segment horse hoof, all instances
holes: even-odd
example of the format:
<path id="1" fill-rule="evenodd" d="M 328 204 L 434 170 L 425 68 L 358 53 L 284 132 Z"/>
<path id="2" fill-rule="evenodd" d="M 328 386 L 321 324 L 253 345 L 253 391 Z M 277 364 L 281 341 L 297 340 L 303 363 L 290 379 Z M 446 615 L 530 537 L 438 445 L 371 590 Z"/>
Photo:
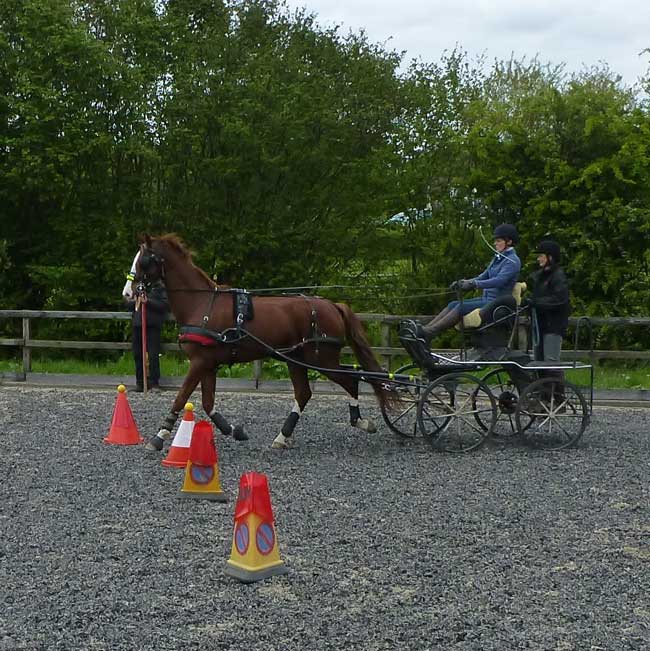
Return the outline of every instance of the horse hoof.
<path id="1" fill-rule="evenodd" d="M 163 439 L 157 436 L 153 436 L 146 442 L 145 449 L 149 451 L 154 451 L 158 452 L 162 451 L 163 447 Z"/>
<path id="2" fill-rule="evenodd" d="M 233 426 L 232 432 L 233 438 L 238 441 L 244 441 L 248 440 L 248 437 L 241 425 Z"/>
<path id="3" fill-rule="evenodd" d="M 293 439 L 290 437 L 285 437 L 281 432 L 274 440 L 272 444 L 272 449 L 289 449 L 293 443 Z"/>
<path id="4" fill-rule="evenodd" d="M 364 418 L 362 419 L 358 419 L 354 425 L 354 426 L 359 428 L 366 432 L 371 434 L 377 432 L 377 428 L 373 421 Z"/>

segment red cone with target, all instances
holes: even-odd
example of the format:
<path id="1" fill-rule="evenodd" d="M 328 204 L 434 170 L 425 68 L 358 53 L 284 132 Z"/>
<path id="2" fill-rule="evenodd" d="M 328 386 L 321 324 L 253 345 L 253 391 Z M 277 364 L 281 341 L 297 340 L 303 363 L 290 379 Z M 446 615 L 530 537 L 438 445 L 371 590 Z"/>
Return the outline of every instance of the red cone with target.
<path id="1" fill-rule="evenodd" d="M 209 422 L 202 420 L 197 422 L 192 435 L 191 445 L 189 449 L 189 456 L 186 466 L 184 483 L 181 492 L 181 497 L 185 498 L 202 499 L 225 502 L 228 498 L 221 488 L 217 460 L 217 454 L 214 442 L 214 434 L 212 426 Z"/>
<path id="2" fill-rule="evenodd" d="M 189 457 L 189 453 L 195 422 L 193 411 L 194 407 L 192 403 L 188 402 L 185 406 L 184 414 L 178 429 L 170 447 L 167 456 L 162 462 L 163 466 L 174 467 L 185 468 Z"/>
<path id="3" fill-rule="evenodd" d="M 114 411 L 109 433 L 103 440 L 103 443 L 119 445 L 135 445 L 143 442 L 134 419 L 126 394 L 126 387 L 121 384 L 117 388 L 118 393 L 115 404 Z"/>
<path id="4" fill-rule="evenodd" d="M 249 472 L 240 477 L 239 493 L 234 516 L 235 524 L 230 558 L 227 562 L 225 573 L 246 583 L 250 583 L 288 572 L 279 554 L 274 525 L 274 520 L 267 479 L 263 474 Z"/>

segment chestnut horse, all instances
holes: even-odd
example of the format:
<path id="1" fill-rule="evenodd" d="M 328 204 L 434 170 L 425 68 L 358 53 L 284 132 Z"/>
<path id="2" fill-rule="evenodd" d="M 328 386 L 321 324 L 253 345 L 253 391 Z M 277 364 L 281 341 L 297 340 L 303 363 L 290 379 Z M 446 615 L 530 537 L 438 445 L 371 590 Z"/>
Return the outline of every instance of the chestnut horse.
<path id="1" fill-rule="evenodd" d="M 169 438 L 183 406 L 200 381 L 203 408 L 220 432 L 240 440 L 247 440 L 243 427 L 231 425 L 214 407 L 217 368 L 222 365 L 273 357 L 286 360 L 294 391 L 295 403 L 271 447 L 286 448 L 292 444 L 294 429 L 312 394 L 308 379 L 308 367 L 314 367 L 349 393 L 350 424 L 369 432 L 377 431 L 371 420 L 361 418 L 358 401 L 359 374 L 347 372 L 340 366 L 340 353 L 345 341 L 349 342 L 362 368 L 380 374 L 382 370 L 373 354 L 360 321 L 347 305 L 316 297 L 300 296 L 252 296 L 237 290 L 217 286 L 204 271 L 194 265 L 189 251 L 176 235 L 167 234 L 159 236 L 145 235 L 136 268 L 136 281 L 154 282 L 160 280 L 166 285 L 171 310 L 181 330 L 179 337 L 181 347 L 190 360 L 189 371 L 158 433 L 148 441 L 146 448 L 161 451 L 165 439 Z M 381 405 L 390 406 L 396 396 L 379 376 L 369 380 Z"/>

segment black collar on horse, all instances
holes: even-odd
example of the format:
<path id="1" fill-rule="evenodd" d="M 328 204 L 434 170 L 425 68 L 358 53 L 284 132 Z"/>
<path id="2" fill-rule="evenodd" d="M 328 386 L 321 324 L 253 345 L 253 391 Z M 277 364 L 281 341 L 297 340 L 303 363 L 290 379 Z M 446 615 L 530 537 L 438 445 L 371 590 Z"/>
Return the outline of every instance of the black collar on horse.
<path id="1" fill-rule="evenodd" d="M 382 376 L 383 372 L 372 351 L 361 322 L 348 305 L 317 297 L 293 296 L 256 296 L 250 320 L 237 310 L 236 292 L 228 288 L 221 288 L 202 270 L 193 263 L 190 252 L 177 235 L 167 234 L 159 236 L 145 235 L 136 269 L 136 279 L 163 280 L 167 289 L 171 311 L 181 328 L 180 345 L 190 361 L 190 367 L 171 409 L 157 435 L 148 442 L 149 449 L 161 450 L 165 439 L 169 437 L 180 412 L 197 385 L 201 384 L 203 408 L 221 432 L 241 440 L 247 438 L 241 426 L 232 426 L 214 407 L 217 367 L 235 362 L 248 362 L 272 356 L 274 351 L 281 351 L 286 359 L 295 397 L 294 405 L 272 447 L 285 448 L 291 445 L 294 427 L 312 394 L 308 377 L 308 368 L 313 367 L 348 392 L 351 424 L 367 431 L 376 431 L 373 422 L 361 417 L 358 402 L 358 375 L 347 372 L 340 364 L 341 350 L 345 341 L 349 342 L 362 368 Z M 397 398 L 385 381 L 376 378 L 369 380 L 382 407 L 389 407 Z M 196 337 L 208 337 L 209 342 Z"/>

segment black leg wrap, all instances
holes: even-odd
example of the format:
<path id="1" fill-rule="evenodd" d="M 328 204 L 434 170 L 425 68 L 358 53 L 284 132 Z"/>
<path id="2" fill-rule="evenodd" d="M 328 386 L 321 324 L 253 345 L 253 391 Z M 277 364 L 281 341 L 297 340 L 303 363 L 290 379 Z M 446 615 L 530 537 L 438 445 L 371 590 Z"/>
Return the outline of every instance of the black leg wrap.
<path id="1" fill-rule="evenodd" d="M 215 425 L 221 432 L 224 436 L 228 436 L 232 435 L 235 440 L 240 441 L 248 440 L 248 437 L 241 425 L 233 426 L 218 412 L 214 412 L 209 416 Z"/>
<path id="2" fill-rule="evenodd" d="M 287 418 L 284 423 L 281 429 L 281 433 L 286 437 L 291 436 L 299 419 L 300 415 L 299 413 L 292 411 Z"/>
<path id="3" fill-rule="evenodd" d="M 164 421 L 160 429 L 166 429 L 171 432 L 179 416 L 179 412 L 171 411 Z"/>
<path id="4" fill-rule="evenodd" d="M 154 449 L 157 451 L 162 451 L 164 443 L 163 439 L 156 435 L 154 435 L 149 439 L 148 443 L 149 449 Z"/>
<path id="5" fill-rule="evenodd" d="M 350 416 L 350 421 L 351 425 L 355 425 L 360 418 L 361 418 L 359 406 L 357 405 L 353 406 L 351 405 L 349 406 Z"/>
<path id="6" fill-rule="evenodd" d="M 215 425 L 221 432 L 224 436 L 230 436 L 232 432 L 232 428 L 229 422 L 218 412 L 214 412 L 209 416 Z"/>

